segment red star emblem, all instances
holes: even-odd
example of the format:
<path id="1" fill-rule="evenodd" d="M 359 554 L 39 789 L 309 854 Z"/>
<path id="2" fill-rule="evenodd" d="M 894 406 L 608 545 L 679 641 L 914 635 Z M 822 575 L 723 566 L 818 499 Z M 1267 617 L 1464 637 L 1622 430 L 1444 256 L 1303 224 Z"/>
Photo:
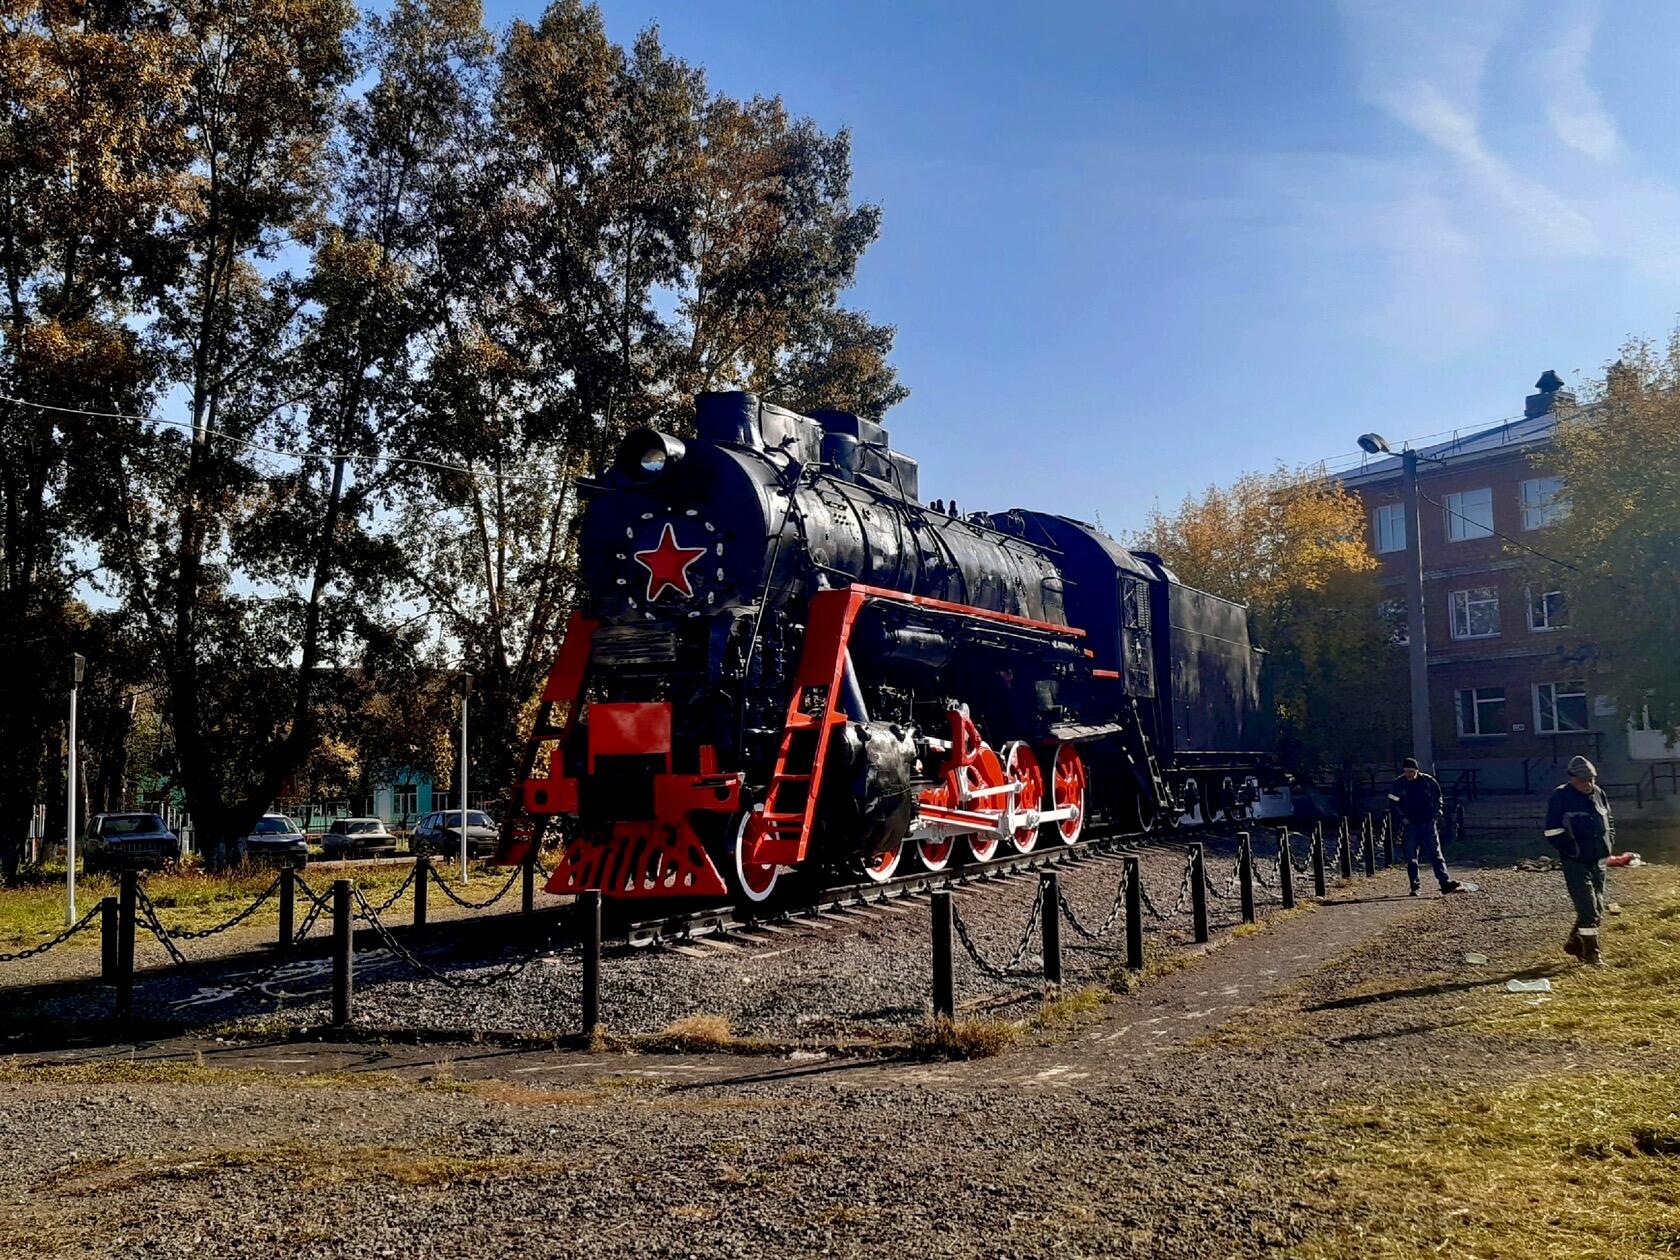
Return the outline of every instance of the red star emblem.
<path id="1" fill-rule="evenodd" d="M 706 551 L 705 547 L 685 548 L 678 545 L 672 524 L 668 522 L 664 526 L 659 542 L 654 549 L 633 552 L 633 559 L 648 570 L 647 599 L 650 603 L 657 599 L 667 587 L 675 589 L 685 598 L 692 597 L 694 593 L 688 577 L 688 570 Z"/>

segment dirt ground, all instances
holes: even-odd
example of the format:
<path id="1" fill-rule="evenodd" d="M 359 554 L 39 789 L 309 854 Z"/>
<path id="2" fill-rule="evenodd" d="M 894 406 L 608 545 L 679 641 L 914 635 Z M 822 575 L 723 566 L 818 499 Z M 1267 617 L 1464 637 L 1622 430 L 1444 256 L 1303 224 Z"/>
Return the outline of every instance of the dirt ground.
<path id="1" fill-rule="evenodd" d="M 1476 895 L 1411 899 L 1398 871 L 1334 890 L 1330 903 L 1230 935 L 1122 996 L 1062 996 L 1000 1056 L 969 1061 L 828 1057 L 809 1052 L 630 1055 L 478 1046 L 193 1041 L 73 1050 L 0 1062 L 2 1256 L 755 1256 L 1150 1256 L 1535 1255 L 1539 1250 L 1489 1204 L 1466 1207 L 1426 1176 L 1395 1185 L 1384 1161 L 1431 1137 L 1405 1118 L 1451 1098 L 1470 1115 L 1500 1091 L 1583 1071 L 1670 1080 L 1673 1045 L 1651 1029 L 1603 1039 L 1600 1026 L 1556 1018 L 1591 1006 L 1621 973 L 1580 968 L 1557 949 L 1570 921 L 1560 876 L 1498 869 L 1472 871 Z M 1661 867 L 1612 874 L 1612 892 L 1662 945 L 1663 913 L 1680 906 L 1671 870 Z M 1654 1202 L 1680 1203 L 1680 1135 L 1657 1126 L 1637 1170 Z M 1674 1255 L 1660 1220 L 1647 1233 L 1574 1247 L 1574 1256 Z M 1549 979 L 1551 994 L 1509 993 L 1510 979 Z M 1590 1149 L 1569 1154 L 1589 1173 L 1607 1157 Z M 1614 964 L 1619 916 L 1606 929 L 1607 953 Z"/>

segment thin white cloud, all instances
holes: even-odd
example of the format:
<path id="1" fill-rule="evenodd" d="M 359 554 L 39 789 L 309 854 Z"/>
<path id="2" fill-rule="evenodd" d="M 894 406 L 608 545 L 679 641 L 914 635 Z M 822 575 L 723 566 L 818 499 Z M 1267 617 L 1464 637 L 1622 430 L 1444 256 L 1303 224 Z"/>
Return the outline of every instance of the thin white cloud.
<path id="1" fill-rule="evenodd" d="M 1508 4 L 1453 6 L 1429 4 L 1380 6 L 1349 1 L 1342 5 L 1362 95 L 1453 160 L 1476 194 L 1487 200 L 1514 226 L 1532 233 L 1550 250 L 1589 255 L 1598 249 L 1597 234 L 1590 220 L 1553 189 L 1521 172 L 1491 150 L 1483 136 L 1480 111 L 1482 84 L 1490 54 L 1505 36 L 1514 9 Z"/>
<path id="2" fill-rule="evenodd" d="M 1558 139 L 1568 147 L 1599 162 L 1614 162 L 1622 149 L 1617 129 L 1589 78 L 1589 64 L 1601 12 L 1596 4 L 1586 4 L 1567 10 L 1556 37 L 1541 57 L 1538 71 L 1547 101 L 1546 114 Z"/>

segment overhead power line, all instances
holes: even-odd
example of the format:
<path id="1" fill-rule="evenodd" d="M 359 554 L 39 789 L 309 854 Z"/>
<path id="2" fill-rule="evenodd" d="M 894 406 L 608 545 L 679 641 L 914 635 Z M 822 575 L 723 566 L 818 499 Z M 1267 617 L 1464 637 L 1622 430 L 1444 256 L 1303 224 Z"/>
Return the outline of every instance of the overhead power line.
<path id="1" fill-rule="evenodd" d="M 222 430 L 205 427 L 204 432 L 217 439 L 257 452 L 304 461 L 331 463 L 341 460 L 378 464 L 413 466 L 454 473 L 485 480 L 550 481 L 553 475 L 528 470 L 530 466 L 520 465 L 500 473 L 456 463 L 406 456 L 288 450 L 265 445 Z M 126 420 L 192 431 L 196 426 L 191 422 L 150 415 L 95 410 L 51 404 L 0 394 L 0 402 L 57 413 L 100 419 Z"/>

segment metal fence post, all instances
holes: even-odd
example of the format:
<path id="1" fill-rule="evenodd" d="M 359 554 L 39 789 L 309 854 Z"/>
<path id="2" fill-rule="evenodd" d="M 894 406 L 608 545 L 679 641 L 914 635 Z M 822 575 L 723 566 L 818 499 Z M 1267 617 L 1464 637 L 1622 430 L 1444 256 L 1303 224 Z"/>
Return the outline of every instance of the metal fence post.
<path id="1" fill-rule="evenodd" d="M 1040 920 L 1044 978 L 1047 983 L 1059 985 L 1062 981 L 1061 916 L 1058 876 L 1054 871 L 1040 873 L 1040 892 L 1042 903 Z"/>
<path id="2" fill-rule="evenodd" d="M 1254 893 L 1251 838 L 1250 833 L 1242 831 L 1239 835 L 1239 876 L 1242 916 L 1245 922 L 1252 923 L 1256 920 Z"/>
<path id="3" fill-rule="evenodd" d="M 947 888 L 932 893 L 932 956 L 933 1010 L 936 1018 L 954 1019 L 954 977 L 952 896 Z"/>
<path id="4" fill-rule="evenodd" d="M 528 848 L 522 866 L 521 913 L 529 916 L 534 910 L 535 873 L 536 865 L 536 843 L 533 838 Z"/>
<path id="5" fill-rule="evenodd" d="M 351 1022 L 353 950 L 353 929 L 351 909 L 351 880 L 344 878 L 333 880 L 332 891 L 333 934 L 332 999 L 332 1021 L 335 1026 L 345 1026 Z"/>
<path id="6" fill-rule="evenodd" d="M 1294 874 L 1289 830 L 1285 826 L 1281 831 L 1279 840 L 1280 848 L 1280 897 L 1283 909 L 1295 908 Z"/>
<path id="7" fill-rule="evenodd" d="M 1364 873 L 1367 878 L 1373 878 L 1376 872 L 1376 828 L 1370 827 L 1363 846 L 1364 854 Z"/>
<path id="8" fill-rule="evenodd" d="M 138 877 L 134 870 L 126 870 L 120 873 L 118 926 L 116 952 L 116 1008 L 118 1017 L 125 1020 L 132 1016 L 133 1003 Z"/>
<path id="9" fill-rule="evenodd" d="M 1382 823 L 1383 858 L 1386 867 L 1392 867 L 1394 863 L 1394 838 L 1392 822 L 1392 816 L 1385 812 Z"/>
<path id="10" fill-rule="evenodd" d="M 1352 832 L 1345 817 L 1341 823 L 1339 853 L 1339 871 L 1342 879 L 1349 881 L 1352 877 Z"/>
<path id="11" fill-rule="evenodd" d="M 1194 942 L 1205 945 L 1209 939 L 1207 904 L 1207 889 L 1205 867 L 1205 851 L 1203 843 L 1195 843 L 1190 846 L 1191 909 L 1192 913 Z"/>
<path id="12" fill-rule="evenodd" d="M 295 887 L 296 873 L 290 867 L 282 870 L 280 877 L 278 916 L 277 948 L 283 952 L 291 948 L 294 931 L 295 901 Z"/>
<path id="13" fill-rule="evenodd" d="M 1142 891 L 1140 861 L 1137 856 L 1126 856 L 1124 867 L 1126 886 L 1125 894 L 1126 916 L 1126 964 L 1129 970 L 1141 970 L 1143 966 L 1143 944 Z M 1205 906 L 1204 902 L 1204 927 L 1205 923 Z"/>
<path id="14" fill-rule="evenodd" d="M 116 897 L 107 896 L 100 901 L 101 980 L 106 983 L 114 983 L 118 970 L 118 943 L 119 903 Z"/>
<path id="15" fill-rule="evenodd" d="M 1312 873 L 1315 898 L 1323 899 L 1326 895 L 1326 857 L 1322 821 L 1315 827 L 1311 853 Z"/>
<path id="16" fill-rule="evenodd" d="M 581 1012 L 584 1038 L 591 1038 L 600 1022 L 600 987 L 602 932 L 602 896 L 600 890 L 587 890 L 580 894 L 576 903 L 582 919 L 580 935 L 583 951 Z"/>
<path id="17" fill-rule="evenodd" d="M 420 854 L 415 859 L 413 913 L 413 929 L 417 938 L 423 935 L 427 924 L 428 893 L 431 873 L 431 864 L 428 856 Z"/>

